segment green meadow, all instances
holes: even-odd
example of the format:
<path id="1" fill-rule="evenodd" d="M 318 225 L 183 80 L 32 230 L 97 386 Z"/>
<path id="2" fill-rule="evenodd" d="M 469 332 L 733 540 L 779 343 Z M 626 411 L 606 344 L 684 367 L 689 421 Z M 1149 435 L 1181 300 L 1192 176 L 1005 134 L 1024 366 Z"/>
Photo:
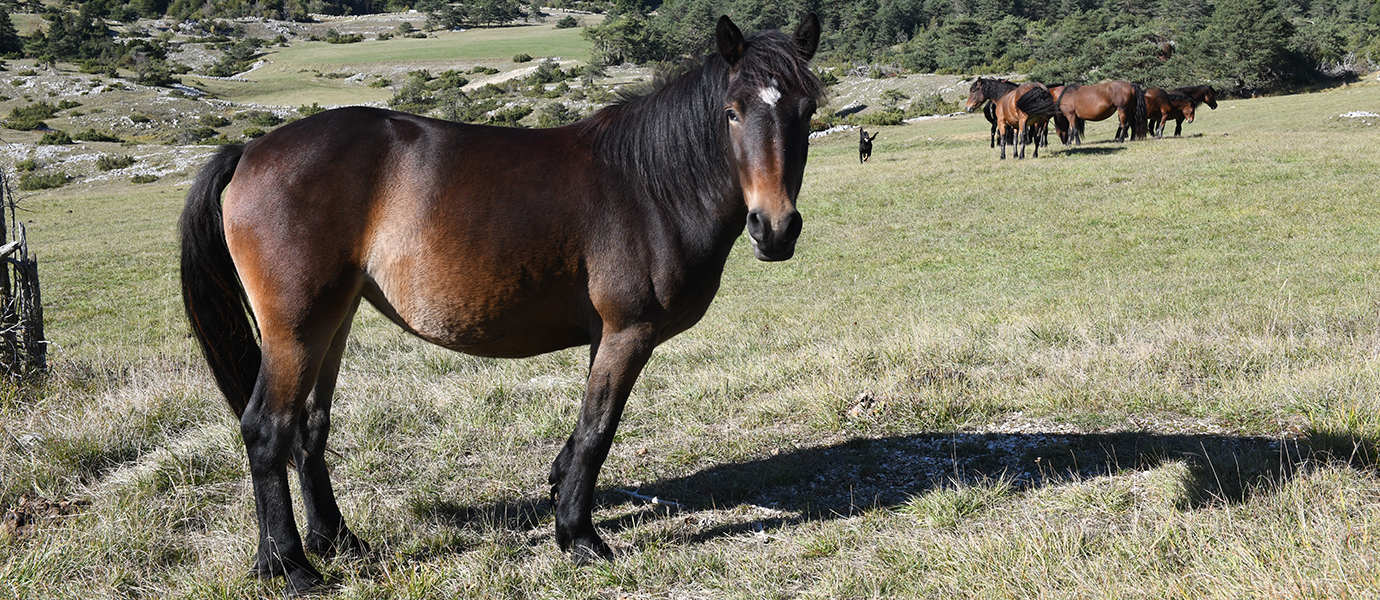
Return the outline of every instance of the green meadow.
<path id="1" fill-rule="evenodd" d="M 426 39 L 398 37 L 383 41 L 372 40 L 351 44 L 332 44 L 325 42 L 304 42 L 285 47 L 270 47 L 263 58 L 267 63 L 249 76 L 252 81 L 232 81 L 190 77 L 198 86 L 226 100 L 241 103 L 293 106 L 318 102 L 324 105 L 346 104 L 388 100 L 393 91 L 315 77 L 313 72 L 400 76 L 411 70 L 428 69 L 435 73 L 452 67 L 457 60 L 507 70 L 524 65 L 515 65 L 512 60 L 515 55 L 525 53 L 536 58 L 557 57 L 588 62 L 590 44 L 580 36 L 581 28 L 556 29 L 551 23 L 490 29 L 434 32 Z"/>
<path id="2" fill-rule="evenodd" d="M 1380 106 L 1380 84 L 1367 81 L 1308 94 L 1220 102 L 1175 138 L 1116 144 L 1110 122 L 1090 122 L 1083 146 L 1042 148 L 1039 158 L 999 160 L 980 114 L 882 128 L 870 163 L 858 164 L 855 131 L 814 140 L 799 205 L 806 223 L 795 259 L 761 264 L 741 242 L 730 259 L 718 299 L 701 324 L 660 347 L 635 388 L 600 483 L 595 522 L 619 556 L 612 562 L 578 567 L 556 548 L 545 473 L 573 425 L 586 369 L 583 347 L 518 361 L 455 355 L 410 337 L 367 307 L 356 319 L 333 413 L 332 474 L 346 520 L 376 549 L 373 557 L 318 562 L 342 598 L 1242 597 L 1373 598 L 1380 589 L 1380 486 L 1374 468 L 1380 433 L 1380 193 L 1380 120 L 1339 116 Z M 185 185 L 160 184 L 80 186 L 26 194 L 23 212 L 42 275 L 52 372 L 35 386 L 7 385 L 0 399 L 0 504 L 14 507 L 24 493 L 81 503 L 24 531 L 0 533 L 0 597 L 255 598 L 282 594 L 282 582 L 247 577 L 256 532 L 252 494 L 239 431 L 189 337 L 179 298 L 176 225 Z M 267 97 L 292 105 L 291 69 L 331 69 L 386 60 L 425 62 L 445 52 L 395 40 L 338 47 L 307 43 L 275 52 L 262 90 L 215 90 L 225 99 Z M 469 45 L 464 31 L 437 38 L 479 62 L 535 48 Z M 552 39 L 549 53 L 582 58 L 564 38 Z"/>

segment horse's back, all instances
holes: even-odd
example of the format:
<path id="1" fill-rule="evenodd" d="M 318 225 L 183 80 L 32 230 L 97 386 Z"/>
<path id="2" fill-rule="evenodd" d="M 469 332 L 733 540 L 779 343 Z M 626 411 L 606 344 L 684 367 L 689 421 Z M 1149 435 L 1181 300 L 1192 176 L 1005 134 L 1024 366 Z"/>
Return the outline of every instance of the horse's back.
<path id="1" fill-rule="evenodd" d="M 580 193 L 590 170 L 571 130 L 525 130 L 464 125 L 376 109 L 358 107 L 331 111 L 286 126 L 246 146 L 240 166 L 226 191 L 223 211 L 228 242 L 251 296 L 276 297 L 314 305 L 322 294 L 363 295 L 394 320 L 423 338 L 453 349 L 493 356 L 526 356 L 587 342 L 583 271 L 586 240 L 576 225 L 590 221 L 590 204 Z M 551 333 L 547 337 L 514 335 L 535 327 Z"/>

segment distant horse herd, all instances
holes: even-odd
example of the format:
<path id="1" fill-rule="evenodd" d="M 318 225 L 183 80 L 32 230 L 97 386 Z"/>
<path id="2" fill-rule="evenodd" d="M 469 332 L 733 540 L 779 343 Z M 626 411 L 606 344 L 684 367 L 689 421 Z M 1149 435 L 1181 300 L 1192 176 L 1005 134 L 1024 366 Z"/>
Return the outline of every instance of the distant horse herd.
<path id="1" fill-rule="evenodd" d="M 969 113 L 981 107 L 991 126 L 990 147 L 1000 147 L 1000 158 L 1006 159 L 1006 146 L 1011 144 L 1013 157 L 1024 158 L 1027 145 L 1034 144 L 1033 156 L 1038 157 L 1039 146 L 1048 146 L 1048 122 L 1053 121 L 1060 140 L 1065 144 L 1081 144 L 1086 121 L 1100 121 L 1118 115 L 1117 142 L 1145 139 L 1148 133 L 1160 138 L 1169 119 L 1176 122 L 1174 136 L 1180 136 L 1184 121 L 1193 122 L 1196 107 L 1203 102 L 1216 109 L 1215 89 L 1207 85 L 1175 88 L 1170 90 L 1154 87 L 1146 88 L 1127 81 L 1111 81 L 1095 85 L 1047 85 L 1036 82 L 1015 83 L 1005 79 L 977 78 L 971 85 L 965 108 Z"/>

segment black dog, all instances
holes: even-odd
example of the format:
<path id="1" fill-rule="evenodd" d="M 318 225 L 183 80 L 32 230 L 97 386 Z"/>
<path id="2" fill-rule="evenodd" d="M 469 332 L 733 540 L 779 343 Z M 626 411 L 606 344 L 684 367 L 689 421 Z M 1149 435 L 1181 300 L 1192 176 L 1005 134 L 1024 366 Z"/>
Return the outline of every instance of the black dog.
<path id="1" fill-rule="evenodd" d="M 869 160 L 872 152 L 872 142 L 879 133 L 875 133 L 870 137 L 866 134 L 865 129 L 860 128 L 860 140 L 859 145 L 860 159 L 860 163 L 864 163 Z"/>

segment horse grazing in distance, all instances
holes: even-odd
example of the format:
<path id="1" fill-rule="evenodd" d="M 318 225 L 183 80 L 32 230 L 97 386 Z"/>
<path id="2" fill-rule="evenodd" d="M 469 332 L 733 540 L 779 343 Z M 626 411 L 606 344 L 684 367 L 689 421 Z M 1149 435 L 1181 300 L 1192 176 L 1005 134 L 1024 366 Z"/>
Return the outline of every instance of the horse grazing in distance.
<path id="1" fill-rule="evenodd" d="M 1176 123 L 1175 137 L 1178 137 L 1182 123 L 1186 121 L 1192 123 L 1195 116 L 1195 102 L 1191 97 L 1181 94 L 1168 92 L 1160 88 L 1152 87 L 1145 90 L 1145 97 L 1147 109 L 1147 126 L 1156 138 L 1162 138 L 1165 125 L 1169 119 L 1174 119 Z"/>
<path id="2" fill-rule="evenodd" d="M 860 128 L 860 139 L 859 144 L 860 160 L 860 164 L 868 161 L 872 153 L 873 141 L 880 132 L 874 133 L 870 138 L 866 133 L 864 128 Z"/>
<path id="3" fill-rule="evenodd" d="M 717 50 L 687 72 L 641 96 L 625 98 L 579 122 L 547 130 L 467 125 L 363 106 L 331 110 L 284 126 L 243 146 L 226 146 L 203 168 L 189 192 L 181 220 L 181 278 L 185 311 L 215 379 L 240 423 L 253 484 L 259 543 L 251 572 L 262 577 L 285 576 L 290 593 L 309 592 L 324 582 L 306 554 L 367 553 L 368 547 L 346 525 L 336 502 L 325 459 L 331 401 L 354 314 L 364 299 L 406 331 L 449 349 L 487 357 L 524 357 L 589 344 L 590 372 L 574 430 L 552 464 L 548 481 L 554 506 L 554 540 L 577 561 L 613 557 L 591 521 L 597 475 L 607 456 L 631 388 L 657 345 L 696 324 L 711 305 L 735 241 L 746 229 L 754 255 L 765 262 L 792 258 L 803 221 L 796 207 L 808 154 L 810 119 L 825 91 L 808 64 L 819 44 L 820 21 L 810 13 L 791 36 L 774 30 L 745 37 L 726 15 L 716 25 Z M 299 536 L 285 471 L 290 462 L 299 476 L 307 532 Z"/>
<path id="4" fill-rule="evenodd" d="M 995 103 L 999 99 L 1019 85 L 1004 79 L 976 78 L 970 86 L 970 93 L 965 105 L 966 112 L 973 112 L 977 107 L 982 106 L 984 111 L 984 115 L 991 125 L 990 148 L 996 148 L 997 121 Z"/>
<path id="5" fill-rule="evenodd" d="M 1116 113 L 1119 117 L 1119 124 L 1115 137 L 1116 142 L 1125 142 L 1128 136 L 1133 140 L 1145 139 L 1146 133 L 1146 109 L 1143 89 L 1138 85 L 1123 81 L 1112 81 L 1090 86 L 1066 85 L 1061 94 L 1059 104 L 1067 129 L 1059 131 L 1060 137 L 1066 144 L 1070 142 L 1080 144 L 1086 121 L 1102 121 Z"/>
<path id="6" fill-rule="evenodd" d="M 1036 82 L 1026 82 L 1006 94 L 995 103 L 998 126 L 997 138 L 1000 148 L 1000 158 L 1004 160 L 1006 156 L 1007 135 L 1011 134 L 1013 142 L 1013 158 L 1025 158 L 1025 146 L 1032 140 L 1035 146 L 1034 157 L 1038 159 L 1038 150 L 1045 136 L 1048 120 L 1058 112 L 1058 107 L 1048 89 Z"/>
<path id="7" fill-rule="evenodd" d="M 1215 91 L 1213 87 L 1209 85 L 1199 85 L 1174 88 L 1168 91 L 1172 93 L 1177 93 L 1186 95 L 1191 97 L 1198 103 L 1206 103 L 1213 110 L 1217 109 L 1217 104 L 1215 96 Z"/>
<path id="8" fill-rule="evenodd" d="M 1193 99 L 1195 111 L 1198 104 L 1206 103 L 1210 109 L 1215 110 L 1217 106 L 1215 90 L 1209 85 L 1180 87 L 1169 90 L 1169 93 L 1176 93 L 1186 95 Z M 1182 122 L 1176 120 L 1175 138 L 1180 135 Z"/>

